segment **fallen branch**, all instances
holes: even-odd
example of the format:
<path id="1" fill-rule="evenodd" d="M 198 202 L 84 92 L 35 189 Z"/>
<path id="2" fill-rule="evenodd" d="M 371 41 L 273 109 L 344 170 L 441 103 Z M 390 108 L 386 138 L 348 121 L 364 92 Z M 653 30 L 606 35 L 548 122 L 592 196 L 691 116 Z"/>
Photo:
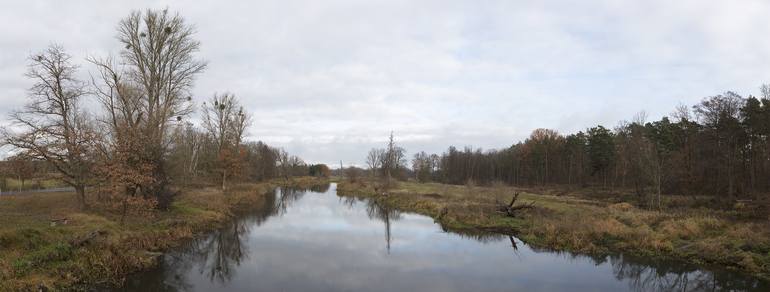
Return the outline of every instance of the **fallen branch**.
<path id="1" fill-rule="evenodd" d="M 517 191 L 512 198 L 511 202 L 507 205 L 499 206 L 498 211 L 505 214 L 510 217 L 515 217 L 517 211 L 525 209 L 533 208 L 534 206 L 534 202 L 530 202 L 514 206 L 519 196 L 519 194 Z"/>
<path id="2" fill-rule="evenodd" d="M 518 250 L 518 246 L 514 238 L 514 237 L 509 235 L 509 238 L 512 245 L 513 250 L 516 251 Z"/>

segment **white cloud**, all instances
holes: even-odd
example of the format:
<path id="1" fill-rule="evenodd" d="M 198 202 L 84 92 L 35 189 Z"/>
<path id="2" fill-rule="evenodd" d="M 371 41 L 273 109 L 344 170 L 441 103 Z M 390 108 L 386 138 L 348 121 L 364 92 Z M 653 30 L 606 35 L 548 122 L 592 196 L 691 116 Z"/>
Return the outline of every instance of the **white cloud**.
<path id="1" fill-rule="evenodd" d="M 0 13 L 0 44 L 0 115 L 22 104 L 28 81 L 24 79 L 25 56 L 55 41 L 64 45 L 79 61 L 88 55 L 104 55 L 119 49 L 113 35 L 116 23 L 133 9 L 166 7 L 176 10 L 197 26 L 202 46 L 201 56 L 209 61 L 209 69 L 200 78 L 194 91 L 198 102 L 222 90 L 236 93 L 256 118 L 249 136 L 284 148 L 312 162 L 362 164 L 367 149 L 381 144 L 392 129 L 411 153 L 421 150 L 440 152 L 451 144 L 503 148 L 528 135 L 533 128 L 546 127 L 569 133 L 599 123 L 611 126 L 643 109 L 656 118 L 671 111 L 679 103 L 692 104 L 702 97 L 731 89 L 748 95 L 770 77 L 770 41 L 765 17 L 770 11 L 770 3 L 763 1 L 482 1 L 150 1 L 110 2 L 85 0 L 60 2 L 34 1 L 4 3 Z"/>

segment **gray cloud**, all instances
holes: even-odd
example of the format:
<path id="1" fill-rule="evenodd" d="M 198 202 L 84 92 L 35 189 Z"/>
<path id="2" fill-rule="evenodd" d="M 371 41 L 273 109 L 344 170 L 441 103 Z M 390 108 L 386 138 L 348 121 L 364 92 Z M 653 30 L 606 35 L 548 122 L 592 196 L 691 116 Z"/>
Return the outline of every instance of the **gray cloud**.
<path id="1" fill-rule="evenodd" d="M 494 1 L 153 1 L 110 2 L 84 1 L 31 1 L 3 3 L 0 16 L 0 62 L 0 115 L 22 105 L 29 82 L 23 77 L 26 56 L 52 42 L 62 43 L 83 65 L 84 72 L 91 69 L 82 60 L 89 55 L 103 56 L 119 49 L 113 33 L 117 21 L 134 9 L 167 7 L 180 13 L 197 26 L 202 45 L 201 57 L 209 61 L 209 70 L 201 76 L 194 91 L 198 103 L 216 92 L 233 91 L 256 117 L 248 138 L 280 146 L 312 162 L 361 164 L 368 148 L 382 145 L 391 129 L 411 153 L 421 150 L 440 152 L 451 144 L 492 148 L 505 147 L 527 136 L 534 128 L 545 127 L 571 133 L 599 123 L 612 126 L 644 109 L 655 119 L 670 112 L 679 103 L 692 104 L 703 97 L 731 89 L 748 95 L 770 77 L 770 41 L 765 17 L 770 11 L 770 2 L 757 1 Z"/>

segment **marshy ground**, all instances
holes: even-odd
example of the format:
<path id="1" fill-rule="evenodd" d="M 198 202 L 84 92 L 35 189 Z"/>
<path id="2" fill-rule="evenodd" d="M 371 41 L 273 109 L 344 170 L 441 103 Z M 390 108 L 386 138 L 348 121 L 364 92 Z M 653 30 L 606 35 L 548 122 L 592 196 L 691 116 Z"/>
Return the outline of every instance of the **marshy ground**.
<path id="1" fill-rule="evenodd" d="M 767 279 L 770 274 L 770 225 L 767 219 L 732 209 L 714 209 L 692 197 L 667 196 L 662 211 L 639 208 L 633 197 L 588 190 L 525 189 L 503 186 L 463 186 L 432 183 L 399 182 L 384 195 L 376 182 L 361 180 L 354 182 L 343 180 L 338 185 L 338 194 L 344 196 L 369 197 L 393 208 L 429 215 L 448 229 L 484 230 L 515 235 L 529 244 L 543 248 L 593 254 L 621 252 L 651 258 L 681 259 L 696 264 L 717 264 Z M 148 210 L 131 212 L 124 218 L 115 210 L 116 206 L 92 204 L 87 210 L 80 210 L 74 193 L 36 193 L 0 197 L 0 264 L 0 290 L 28 290 L 43 286 L 56 289 L 87 289 L 95 286 L 120 284 L 127 274 L 152 267 L 162 252 L 204 232 L 215 229 L 232 218 L 240 207 L 263 205 L 265 192 L 282 185 L 305 187 L 327 182 L 323 179 L 308 177 L 232 186 L 225 194 L 215 186 L 184 187 L 168 211 Z M 509 203 L 513 193 L 520 193 L 517 204 L 534 203 L 534 208 L 522 210 L 513 218 L 498 211 L 499 205 Z M 89 201 L 98 202 L 96 195 L 91 192 Z M 66 224 L 51 221 L 67 218 Z"/>
<path id="2" fill-rule="evenodd" d="M 450 185 L 433 183 L 399 182 L 384 195 L 374 182 L 361 180 L 357 182 L 341 181 L 337 189 L 342 195 L 374 197 L 381 202 L 402 210 L 411 211 L 431 216 L 448 228 L 463 229 L 481 229 L 513 234 L 530 244 L 547 248 L 577 252 L 594 253 L 623 252 L 640 256 L 679 259 L 698 264 L 717 264 L 765 278 L 770 277 L 770 225 L 766 214 L 745 216 L 745 212 L 733 209 L 723 210 L 706 207 L 698 198 L 671 196 L 666 197 L 662 211 L 634 207 L 632 196 L 603 196 L 601 192 L 536 189 L 525 189 L 502 186 L 487 187 Z M 507 204 L 515 192 L 520 192 L 519 203 L 533 202 L 535 207 L 521 212 L 514 218 L 497 211 L 500 204 Z M 679 207 L 665 208 L 669 205 Z"/>

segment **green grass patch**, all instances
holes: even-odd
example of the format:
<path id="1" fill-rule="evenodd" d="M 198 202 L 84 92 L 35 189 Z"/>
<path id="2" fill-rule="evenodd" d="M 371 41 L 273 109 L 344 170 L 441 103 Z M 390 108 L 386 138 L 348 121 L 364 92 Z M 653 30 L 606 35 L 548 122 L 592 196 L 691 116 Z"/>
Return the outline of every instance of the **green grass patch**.
<path id="1" fill-rule="evenodd" d="M 49 263 L 68 260 L 73 254 L 73 247 L 67 243 L 55 243 L 35 250 L 17 259 L 13 263 L 13 267 L 17 275 L 22 276 L 34 268 L 38 268 L 44 266 Z"/>
<path id="2" fill-rule="evenodd" d="M 204 209 L 188 205 L 184 203 L 180 202 L 174 202 L 172 205 L 171 211 L 180 215 L 192 215 L 199 214 L 205 211 Z"/>
<path id="3" fill-rule="evenodd" d="M 7 231 L 0 233 L 0 247 L 7 249 L 15 248 L 30 249 L 34 249 L 44 244 L 45 242 L 42 236 L 42 232 L 36 229 L 26 228 L 21 228 L 23 229 Z"/>

